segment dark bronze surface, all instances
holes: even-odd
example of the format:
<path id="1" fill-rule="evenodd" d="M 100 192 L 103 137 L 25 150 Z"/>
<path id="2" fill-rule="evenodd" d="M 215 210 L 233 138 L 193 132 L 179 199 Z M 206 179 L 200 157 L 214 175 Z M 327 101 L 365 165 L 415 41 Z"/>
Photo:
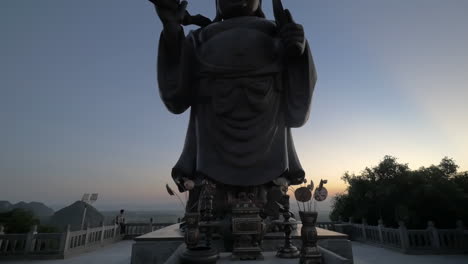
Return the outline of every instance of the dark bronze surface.
<path id="1" fill-rule="evenodd" d="M 282 213 L 283 217 L 284 220 L 282 224 L 284 228 L 285 240 L 284 246 L 279 249 L 277 253 L 277 257 L 282 258 L 299 258 L 300 253 L 298 249 L 292 243 L 291 238 L 292 240 L 291 235 L 293 228 L 296 224 L 294 218 L 292 218 L 293 214 L 289 211 L 289 195 L 285 195 L 284 194 L 283 199 L 287 201 L 282 209 Z"/>
<path id="2" fill-rule="evenodd" d="M 318 237 L 317 233 L 316 224 L 318 213 L 316 212 L 308 212 L 300 211 L 299 213 L 302 223 L 301 234 L 302 246 L 300 254 L 300 264 L 322 264 L 322 256 L 317 246 Z"/>
<path id="3" fill-rule="evenodd" d="M 158 69 L 159 88 L 162 100 L 170 111 L 177 114 L 190 109 L 190 118 L 185 145 L 180 158 L 174 167 L 172 174 L 181 191 L 185 191 L 184 181 L 207 177 L 222 184 L 241 186 L 263 185 L 283 175 L 293 184 L 302 183 L 304 172 L 295 151 L 290 128 L 302 126 L 308 119 L 311 100 L 316 78 L 316 72 L 302 26 L 294 22 L 289 11 L 277 6 L 275 11 L 277 22 L 265 19 L 258 0 L 235 1 L 231 0 L 218 0 L 218 14 L 214 22 L 191 32 L 186 37 L 182 25 L 187 4 L 173 0 L 152 0 L 164 25 L 159 44 Z M 293 46 L 302 47 L 291 52 Z M 237 8 L 242 3 L 243 8 Z"/>
<path id="4" fill-rule="evenodd" d="M 197 227 L 188 225 L 186 238 L 189 248 L 196 248 L 202 231 L 208 249 L 213 232 L 224 237 L 226 242 L 232 240 L 234 255 L 240 258 L 261 258 L 260 244 L 266 229 L 264 219 L 274 220 L 279 218 L 280 197 L 287 191 L 288 186 L 303 183 L 305 175 L 296 152 L 290 128 L 302 127 L 308 119 L 313 92 L 317 76 L 312 56 L 302 26 L 294 21 L 290 12 L 283 7 L 280 0 L 273 0 L 275 21 L 268 20 L 262 12 L 262 0 L 216 0 L 217 13 L 213 21 L 201 15 L 192 16 L 187 10 L 187 2 L 178 0 L 150 0 L 154 5 L 163 25 L 159 43 L 157 75 L 161 99 L 171 113 L 180 114 L 190 109 L 190 117 L 184 146 L 181 156 L 173 168 L 172 176 L 180 192 L 189 191 L 189 199 L 186 210 L 190 221 L 198 213 Z M 195 24 L 201 27 L 185 35 L 182 25 Z M 208 195 L 206 181 L 214 186 Z"/>

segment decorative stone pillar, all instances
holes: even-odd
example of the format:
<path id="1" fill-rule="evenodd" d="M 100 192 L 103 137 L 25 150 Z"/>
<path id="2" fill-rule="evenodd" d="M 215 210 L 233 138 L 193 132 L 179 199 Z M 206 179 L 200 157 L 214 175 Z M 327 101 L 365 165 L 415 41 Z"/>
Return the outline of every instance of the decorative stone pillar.
<path id="1" fill-rule="evenodd" d="M 113 233 L 113 239 L 116 239 L 117 235 L 118 235 L 120 230 L 119 229 L 119 224 L 118 226 L 115 222 L 114 224 Z"/>
<path id="2" fill-rule="evenodd" d="M 150 218 L 148 229 L 148 233 L 153 232 L 153 218 Z"/>
<path id="3" fill-rule="evenodd" d="M 100 244 L 103 245 L 105 236 L 105 227 L 104 223 L 102 223 L 101 228 Z"/>
<path id="4" fill-rule="evenodd" d="M 318 236 L 316 227 L 316 223 L 318 215 L 318 212 L 309 212 L 299 211 L 300 218 L 302 223 L 301 234 L 302 245 L 300 257 L 300 264 L 322 264 L 322 256 L 317 246 Z"/>
<path id="5" fill-rule="evenodd" d="M 456 223 L 457 234 L 456 237 L 456 243 L 457 243 L 456 247 L 460 249 L 464 249 L 466 244 L 467 245 L 468 245 L 468 241 L 465 241 L 465 235 L 464 237 L 465 230 L 465 226 L 462 220 L 458 220 Z"/>
<path id="6" fill-rule="evenodd" d="M 84 247 L 86 248 L 89 242 L 88 243 L 90 231 L 89 224 L 88 225 L 87 223 L 86 228 L 85 242 Z"/>
<path id="7" fill-rule="evenodd" d="M 409 242 L 408 231 L 403 221 L 399 221 L 399 232 L 402 251 L 406 253 L 409 248 Z"/>
<path id="8" fill-rule="evenodd" d="M 362 237 L 364 241 L 367 241 L 366 226 L 367 228 L 367 221 L 364 217 L 362 220 L 362 226 L 361 224 L 362 232 Z"/>
<path id="9" fill-rule="evenodd" d="M 26 239 L 24 254 L 27 255 L 31 252 L 34 251 L 35 241 L 35 236 L 37 233 L 37 225 L 33 225 L 29 233 L 27 234 Z"/>
<path id="10" fill-rule="evenodd" d="M 379 236 L 379 240 L 381 244 L 384 244 L 383 234 L 383 230 L 384 226 L 383 221 L 384 220 L 380 219 L 378 221 L 378 228 Z"/>
<path id="11" fill-rule="evenodd" d="M 69 223 L 66 228 L 64 233 L 62 233 L 60 244 L 61 242 L 61 244 L 60 248 L 64 258 L 65 258 L 68 250 L 69 250 L 70 244 L 70 237 L 71 227 Z"/>
<path id="12" fill-rule="evenodd" d="M 0 235 L 4 235 L 4 226 L 2 225 L 0 225 Z M 3 241 L 4 240 L 0 239 L 0 249 L 2 247 Z"/>
<path id="13" fill-rule="evenodd" d="M 435 227 L 435 225 L 433 221 L 429 221 L 427 230 L 430 234 L 431 239 L 432 238 L 430 242 L 432 246 L 435 250 L 440 250 L 441 246 L 440 241 L 438 230 Z"/>

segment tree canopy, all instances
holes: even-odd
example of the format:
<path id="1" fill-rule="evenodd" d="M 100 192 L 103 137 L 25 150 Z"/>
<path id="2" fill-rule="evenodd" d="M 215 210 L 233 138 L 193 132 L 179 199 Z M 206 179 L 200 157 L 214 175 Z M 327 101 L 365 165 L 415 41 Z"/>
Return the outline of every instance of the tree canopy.
<path id="1" fill-rule="evenodd" d="M 40 223 L 40 221 L 36 218 L 32 212 L 22 209 L 14 209 L 8 212 L 0 213 L 0 223 L 4 225 L 6 233 L 26 233 L 30 231 L 31 227 Z"/>
<path id="2" fill-rule="evenodd" d="M 439 164 L 420 168 L 412 171 L 407 164 L 399 163 L 395 157 L 386 156 L 379 164 L 371 168 L 367 167 L 358 175 L 346 172 L 342 178 L 348 185 L 347 192 L 335 196 L 330 215 L 331 220 L 343 219 L 347 220 L 351 217 L 356 221 L 361 221 L 364 217 L 369 224 L 376 224 L 381 218 L 387 226 L 397 226 L 399 221 L 403 221 L 411 228 L 422 228 L 427 227 L 427 221 L 434 221 L 438 228 L 454 228 L 457 220 L 462 220 L 468 224 L 468 172 L 458 173 L 458 166 L 452 158 L 444 157 Z"/>
<path id="3" fill-rule="evenodd" d="M 40 220 L 36 217 L 32 211 L 27 210 L 19 208 L 17 208 L 7 212 L 0 213 L 0 225 L 3 225 L 5 228 L 5 233 L 25 233 L 29 232 L 34 225 L 38 225 L 38 232 L 43 233 L 52 233 L 57 232 L 57 228 L 50 226 L 40 225 Z"/>

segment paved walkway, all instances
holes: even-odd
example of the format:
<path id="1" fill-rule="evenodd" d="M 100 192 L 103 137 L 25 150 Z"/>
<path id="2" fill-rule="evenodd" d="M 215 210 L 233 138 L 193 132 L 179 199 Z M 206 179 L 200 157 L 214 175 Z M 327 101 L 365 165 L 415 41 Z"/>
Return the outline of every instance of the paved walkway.
<path id="1" fill-rule="evenodd" d="M 468 264 L 468 255 L 407 255 L 394 251 L 357 242 L 352 243 L 355 264 Z"/>
<path id="2" fill-rule="evenodd" d="M 386 249 L 355 242 L 353 242 L 353 251 L 355 260 L 355 264 L 468 264 L 468 255 L 407 255 L 394 251 Z M 2 261 L 1 264 L 29 264 L 33 263 L 42 264 L 130 264 L 131 248 L 133 241 L 124 241 L 105 247 L 99 250 L 83 254 L 63 260 L 28 261 Z M 259 264 L 262 262 L 255 262 Z"/>
<path id="3" fill-rule="evenodd" d="M 122 241 L 102 248 L 95 251 L 90 252 L 71 257 L 64 260 L 56 260 L 30 261 L 26 260 L 20 261 L 0 261 L 1 264 L 43 264 L 130 264 L 131 253 L 131 249 L 133 241 Z"/>

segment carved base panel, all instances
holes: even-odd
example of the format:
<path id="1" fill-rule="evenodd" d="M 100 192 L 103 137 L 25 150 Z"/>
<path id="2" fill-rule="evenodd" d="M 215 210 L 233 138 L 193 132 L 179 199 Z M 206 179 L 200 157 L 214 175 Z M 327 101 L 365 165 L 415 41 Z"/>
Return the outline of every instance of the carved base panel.
<path id="1" fill-rule="evenodd" d="M 322 256 L 318 248 L 319 247 L 306 247 L 301 250 L 302 252 L 300 260 L 300 264 L 321 264 L 322 262 Z"/>
<path id="2" fill-rule="evenodd" d="M 219 257 L 217 250 L 207 247 L 197 247 L 193 248 L 184 250 L 180 256 L 180 260 L 181 264 L 215 264 L 217 261 Z"/>
<path id="3" fill-rule="evenodd" d="M 232 260 L 263 260 L 264 258 L 262 254 L 262 249 L 259 247 L 249 247 L 241 248 L 243 247 L 238 247 L 233 250 L 232 255 Z"/>
<path id="4" fill-rule="evenodd" d="M 295 246 L 291 246 L 287 248 L 282 248 L 278 251 L 276 256 L 280 258 L 285 258 L 290 259 L 295 258 L 299 258 L 300 254 L 300 252 Z"/>

